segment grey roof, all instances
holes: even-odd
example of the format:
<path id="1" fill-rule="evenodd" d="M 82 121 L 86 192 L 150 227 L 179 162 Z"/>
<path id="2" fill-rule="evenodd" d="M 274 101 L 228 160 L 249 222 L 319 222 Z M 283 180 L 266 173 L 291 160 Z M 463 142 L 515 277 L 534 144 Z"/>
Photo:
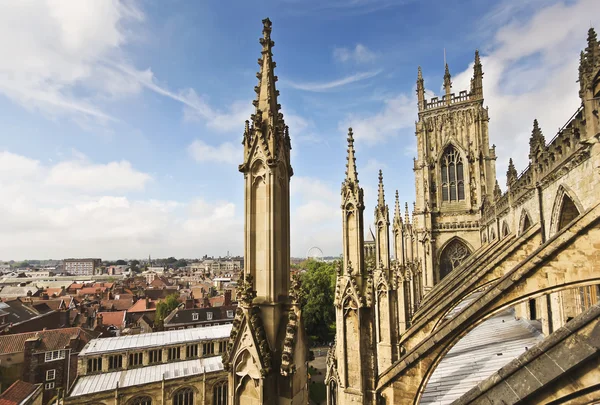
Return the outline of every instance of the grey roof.
<path id="1" fill-rule="evenodd" d="M 425 388 L 420 404 L 439 405 L 444 405 L 452 403 L 489 376 L 542 340 L 543 336 L 524 320 L 516 320 L 511 309 L 500 313 L 485 321 L 471 331 L 463 338 L 446 354 L 433 373 Z M 465 306 L 461 306 L 453 315 L 460 311 Z"/>
<path id="2" fill-rule="evenodd" d="M 127 370 L 83 376 L 78 378 L 69 396 L 73 397 L 110 390 L 114 390 L 118 386 L 120 388 L 161 381 L 163 377 L 167 380 L 201 374 L 222 371 L 223 367 L 221 356 L 211 357 L 178 362 L 166 363 Z"/>
<path id="3" fill-rule="evenodd" d="M 143 348 L 158 347 L 166 345 L 172 345 L 205 340 L 224 339 L 230 336 L 232 325 L 229 324 L 215 326 L 149 333 L 142 334 L 98 339 L 94 339 L 89 342 L 80 353 L 79 356 L 129 350 Z"/>
<path id="4" fill-rule="evenodd" d="M 202 308 L 186 309 L 177 309 L 164 319 L 164 327 L 171 327 L 183 324 L 209 322 L 217 322 L 226 320 L 231 321 L 233 320 L 233 316 L 228 318 L 225 310 L 230 310 L 233 315 L 235 312 L 235 306 L 230 306 L 226 307 L 221 306 L 217 307 Z M 207 313 L 213 313 L 212 318 L 208 319 Z M 198 314 L 198 319 L 193 319 L 193 314 Z"/>
<path id="5" fill-rule="evenodd" d="M 2 298 L 10 298 L 27 297 L 29 291 L 32 295 L 36 295 L 39 291 L 38 287 L 32 286 L 19 287 L 9 286 L 5 286 L 2 290 L 1 294 Z"/>

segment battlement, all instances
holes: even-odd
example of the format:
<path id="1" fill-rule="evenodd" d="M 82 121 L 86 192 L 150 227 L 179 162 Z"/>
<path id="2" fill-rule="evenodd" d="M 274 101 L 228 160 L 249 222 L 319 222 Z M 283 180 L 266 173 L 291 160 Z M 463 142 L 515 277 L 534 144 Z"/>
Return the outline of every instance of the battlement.
<path id="1" fill-rule="evenodd" d="M 429 110 L 444 107 L 451 105 L 454 105 L 483 99 L 480 97 L 475 97 L 469 93 L 465 89 L 464 91 L 460 91 L 458 95 L 451 93 L 448 100 L 445 95 L 440 98 L 438 97 L 433 97 L 429 100 L 425 99 L 424 102 L 424 110 Z"/>

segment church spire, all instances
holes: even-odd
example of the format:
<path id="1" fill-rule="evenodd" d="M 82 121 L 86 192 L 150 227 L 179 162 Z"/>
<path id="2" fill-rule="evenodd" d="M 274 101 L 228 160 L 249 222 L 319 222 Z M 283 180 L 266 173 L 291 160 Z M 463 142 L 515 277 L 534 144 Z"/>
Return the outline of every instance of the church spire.
<path id="1" fill-rule="evenodd" d="M 378 205 L 380 209 L 383 209 L 385 205 L 384 188 L 383 181 L 383 177 L 382 170 L 379 170 L 379 176 L 378 197 Z"/>
<path id="2" fill-rule="evenodd" d="M 539 126 L 537 119 L 534 119 L 533 125 L 532 134 L 530 138 L 530 159 L 533 159 L 535 157 L 536 153 L 539 149 L 543 149 L 545 146 L 545 139 Z"/>
<path id="3" fill-rule="evenodd" d="M 276 64 L 273 60 L 272 48 L 276 45 L 271 39 L 272 23 L 268 17 L 262 21 L 263 25 L 262 38 L 259 40 L 262 46 L 261 57 L 257 60 L 260 68 L 256 76 L 259 80 L 258 86 L 254 87 L 257 96 L 253 103 L 256 108 L 257 115 L 261 118 L 263 122 L 268 120 L 271 116 L 275 122 L 274 126 L 278 126 L 280 105 L 277 102 L 277 98 L 280 93 L 276 90 L 275 83 L 279 79 L 273 74 Z"/>
<path id="4" fill-rule="evenodd" d="M 445 96 L 447 104 L 451 104 L 451 86 L 452 88 L 451 76 L 449 70 L 448 64 L 446 62 L 445 67 L 444 82 Z"/>
<path id="5" fill-rule="evenodd" d="M 348 141 L 346 172 L 346 181 L 350 182 L 354 182 L 358 183 L 358 175 L 356 167 L 356 162 L 354 146 L 354 140 L 353 135 L 352 128 L 348 128 L 348 132 L 347 143 Z"/>
<path id="6" fill-rule="evenodd" d="M 417 88 L 416 93 L 417 91 L 418 101 L 418 107 L 419 111 L 424 110 L 425 106 L 425 97 L 424 80 L 422 74 L 422 70 L 420 66 L 418 68 Z"/>
<path id="7" fill-rule="evenodd" d="M 482 65 L 480 59 L 479 51 L 477 50 L 475 51 L 474 68 L 473 77 L 471 81 L 471 97 L 482 98 L 483 96 L 483 81 L 482 83 L 483 76 Z"/>
<path id="8" fill-rule="evenodd" d="M 506 176 L 507 180 L 507 187 L 511 187 L 510 186 L 513 182 L 517 180 L 518 173 L 517 172 L 513 162 L 512 158 L 509 158 L 509 161 L 508 168 Z"/>

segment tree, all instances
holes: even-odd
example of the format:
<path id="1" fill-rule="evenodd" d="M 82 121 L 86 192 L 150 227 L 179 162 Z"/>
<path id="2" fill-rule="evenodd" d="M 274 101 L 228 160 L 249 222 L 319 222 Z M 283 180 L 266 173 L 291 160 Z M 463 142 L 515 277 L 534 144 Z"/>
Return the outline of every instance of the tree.
<path id="1" fill-rule="evenodd" d="M 125 265 L 128 263 L 124 260 L 120 259 L 116 261 L 115 264 L 116 265 Z"/>
<path id="2" fill-rule="evenodd" d="M 165 260 L 165 262 L 168 264 L 172 264 L 177 262 L 177 259 L 174 257 L 170 257 Z"/>
<path id="3" fill-rule="evenodd" d="M 165 300 L 158 303 L 156 307 L 155 326 L 162 328 L 164 320 L 179 304 L 178 297 L 177 293 L 167 296 Z"/>
<path id="4" fill-rule="evenodd" d="M 334 301 L 336 274 L 336 263 L 325 263 L 309 259 L 298 266 L 306 270 L 302 275 L 301 279 L 302 283 L 303 317 L 306 330 L 308 335 L 320 341 L 327 341 L 332 339 L 335 332 L 335 314 Z"/>
<path id="5" fill-rule="evenodd" d="M 137 260 L 132 260 L 130 263 L 130 268 L 132 273 L 138 273 L 139 271 L 139 261 Z"/>
<path id="6" fill-rule="evenodd" d="M 173 264 L 173 268 L 178 269 L 184 267 L 185 267 L 188 265 L 187 261 L 183 259 L 179 259 Z"/>

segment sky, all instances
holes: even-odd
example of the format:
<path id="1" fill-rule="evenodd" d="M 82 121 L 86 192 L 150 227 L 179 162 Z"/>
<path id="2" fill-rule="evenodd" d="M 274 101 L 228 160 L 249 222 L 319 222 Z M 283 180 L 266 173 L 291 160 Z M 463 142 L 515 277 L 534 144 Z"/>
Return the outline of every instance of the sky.
<path id="1" fill-rule="evenodd" d="M 580 51 L 585 47 L 589 25 L 600 28 L 600 0 L 503 0 L 492 2 L 473 0 L 290 0 L 234 1 L 27 0 L 0 4 L 0 260 L 59 259 L 70 257 L 133 258 L 243 255 L 243 175 L 236 169 L 242 161 L 244 121 L 252 114 L 263 17 L 271 18 L 279 98 L 292 141 L 291 220 L 291 255 L 302 258 L 315 245 L 327 255 L 341 254 L 340 188 L 345 169 L 347 127 L 354 129 L 359 180 L 365 191 L 365 225 L 372 224 L 379 168 L 383 171 L 387 203 L 393 212 L 393 194 L 398 189 L 402 203 L 414 201 L 414 175 L 417 66 L 422 66 L 428 98 L 441 93 L 445 53 L 456 93 L 469 87 L 475 48 L 481 52 L 484 75 L 484 98 L 489 109 L 491 142 L 496 145 L 498 178 L 503 189 L 508 159 L 512 156 L 519 172 L 526 167 L 529 135 L 535 117 L 549 141 L 579 106 L 577 72 Z"/>

